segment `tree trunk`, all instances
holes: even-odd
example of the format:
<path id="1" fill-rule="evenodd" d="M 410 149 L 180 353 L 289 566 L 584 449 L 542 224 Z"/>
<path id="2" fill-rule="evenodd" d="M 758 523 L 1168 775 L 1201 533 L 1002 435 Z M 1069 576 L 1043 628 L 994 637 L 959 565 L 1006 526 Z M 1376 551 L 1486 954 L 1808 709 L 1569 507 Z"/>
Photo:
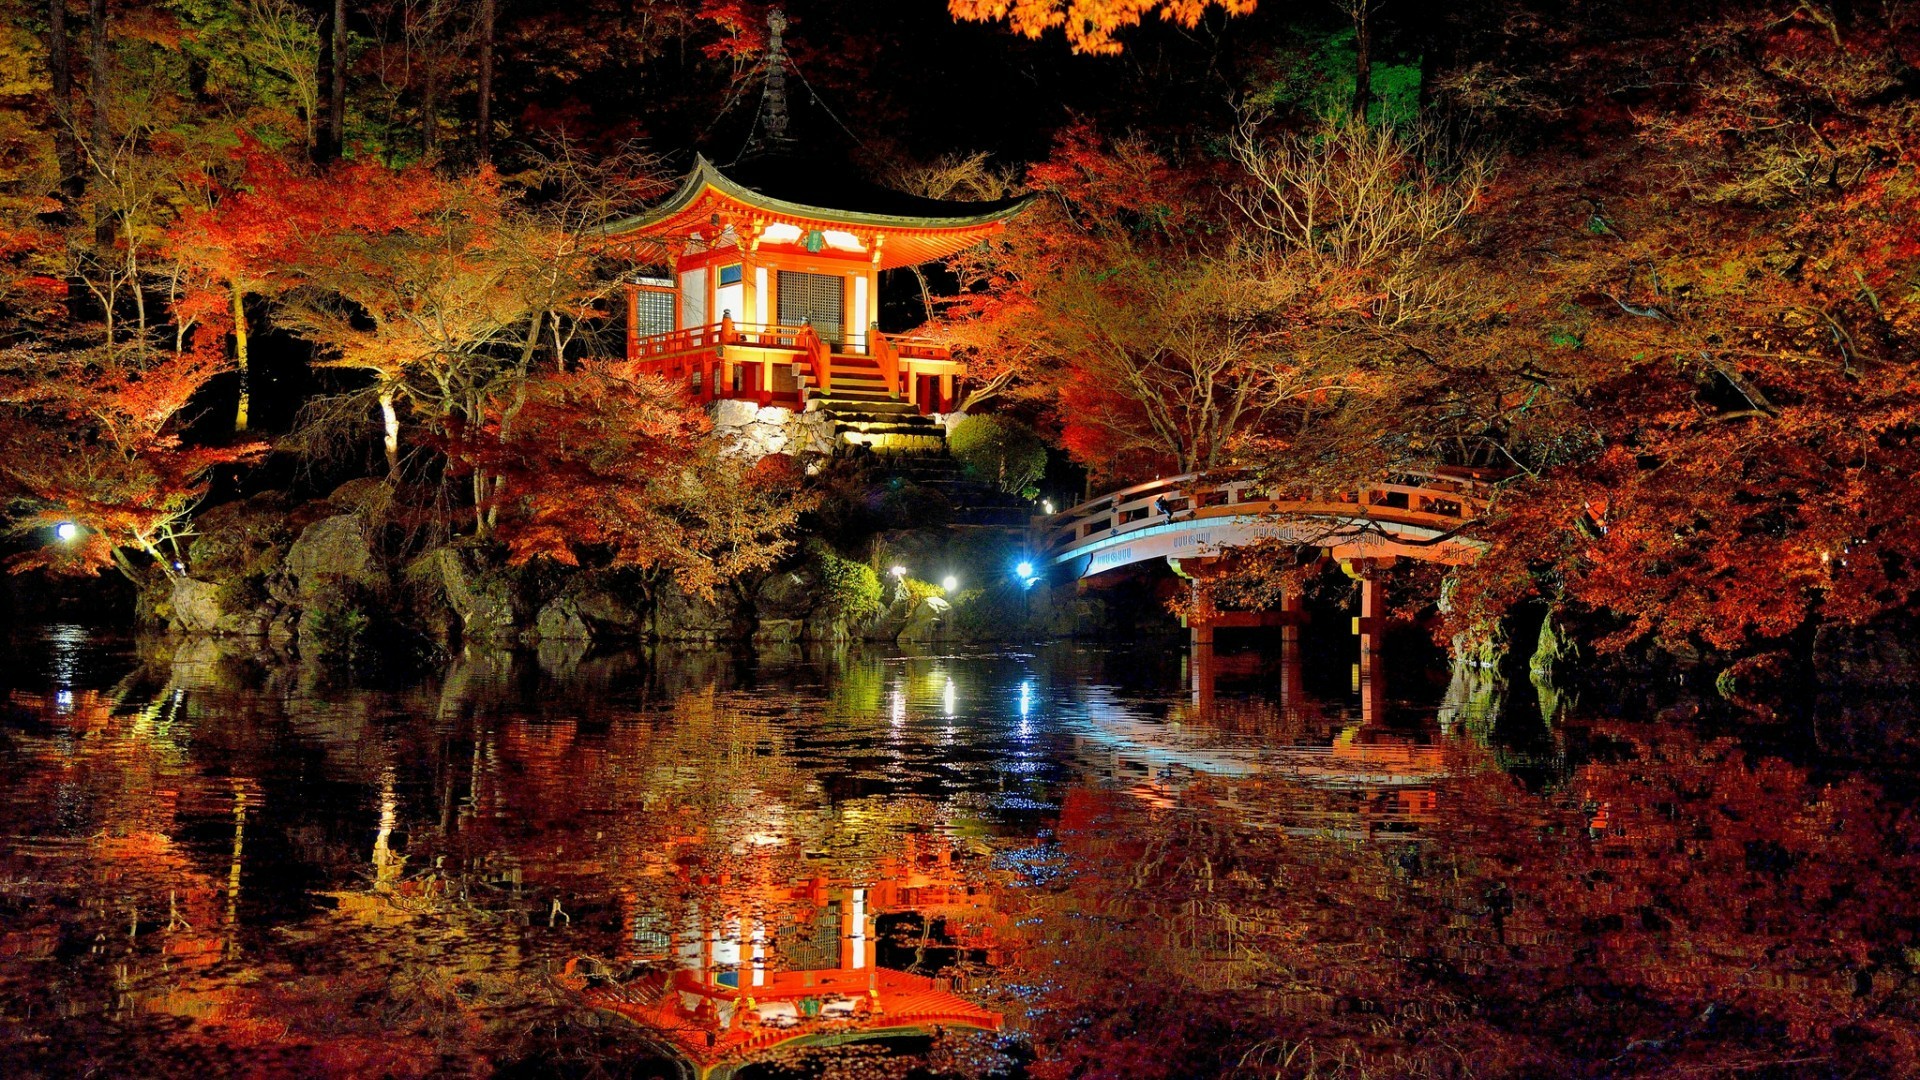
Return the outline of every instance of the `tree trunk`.
<path id="1" fill-rule="evenodd" d="M 437 116 L 439 89 L 439 75 L 438 64 L 429 56 L 426 60 L 425 84 L 421 109 L 421 139 L 423 156 L 432 158 L 437 146 Z"/>
<path id="2" fill-rule="evenodd" d="M 346 0 L 334 0 L 332 7 L 328 102 L 328 146 L 324 157 L 337 158 L 344 150 L 346 99 L 345 95 L 347 55 L 346 20 Z"/>
<path id="3" fill-rule="evenodd" d="M 484 161 L 490 160 L 494 46 L 495 0 L 480 0 L 478 19 L 479 52 L 478 61 L 477 143 L 479 160 Z"/>
<path id="4" fill-rule="evenodd" d="M 333 66 L 333 38 L 331 30 L 331 16 L 324 11 L 319 23 L 315 101 L 314 115 L 309 118 L 311 128 L 317 128 L 317 135 L 310 131 L 308 152 L 311 160 L 317 164 L 325 163 L 329 154 L 331 139 L 331 123 L 326 111 L 330 104 L 330 83 Z"/>
<path id="5" fill-rule="evenodd" d="M 248 328 L 244 304 L 244 292 L 236 281 L 231 287 L 231 296 L 236 365 L 239 376 L 239 393 L 234 429 L 236 433 L 246 433 L 249 429 L 250 395 L 250 370 Z"/>
<path id="6" fill-rule="evenodd" d="M 1370 15 L 1371 0 L 1351 0 L 1351 10 L 1355 31 L 1355 85 L 1352 106 L 1352 114 L 1355 119 L 1364 122 L 1371 102 L 1371 61 L 1372 29 Z"/>
<path id="7" fill-rule="evenodd" d="M 107 0 L 89 0 L 90 66 L 90 82 L 89 93 L 92 110 L 91 131 L 95 155 L 103 157 L 107 155 L 111 137 L 108 108 L 109 98 L 109 53 L 107 37 Z"/>
<path id="8" fill-rule="evenodd" d="M 1420 77 L 1418 93 L 1418 108 L 1423 115 L 1431 108 L 1435 99 L 1435 83 L 1440 74 L 1451 67 L 1453 62 L 1452 24 L 1443 8 L 1436 4 L 1428 15 L 1425 35 L 1420 58 Z"/>
<path id="9" fill-rule="evenodd" d="M 393 392 L 389 389 L 382 389 L 378 399 L 382 414 L 384 435 L 383 444 L 389 472 L 389 478 L 397 482 L 399 474 L 399 451 L 398 447 L 399 425 Z"/>
<path id="10" fill-rule="evenodd" d="M 49 0 L 49 15 L 48 62 L 52 85 L 54 117 L 54 137 L 56 158 L 61 176 L 60 188 L 67 199 L 77 198 L 83 191 L 85 182 L 73 125 L 72 82 L 69 36 L 66 25 L 66 0 Z"/>
<path id="11" fill-rule="evenodd" d="M 90 66 L 90 80 L 89 95 L 92 114 L 90 133 L 93 157 L 98 168 L 108 168 L 112 159 L 111 130 L 108 110 L 109 94 L 109 54 L 107 34 L 107 0 L 89 0 Z M 116 226 L 105 210 L 96 210 L 94 226 L 96 242 L 103 247 L 112 243 Z"/>

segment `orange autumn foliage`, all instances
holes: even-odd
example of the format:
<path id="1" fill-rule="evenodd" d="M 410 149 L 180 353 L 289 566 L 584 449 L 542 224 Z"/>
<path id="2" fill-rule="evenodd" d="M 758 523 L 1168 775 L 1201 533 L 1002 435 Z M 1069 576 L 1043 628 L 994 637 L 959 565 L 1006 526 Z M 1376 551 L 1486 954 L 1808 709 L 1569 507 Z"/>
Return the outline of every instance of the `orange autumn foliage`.
<path id="1" fill-rule="evenodd" d="M 1257 0 L 949 0 L 948 9 L 958 19 L 986 22 L 1004 22 L 1023 36 L 1037 39 L 1050 30 L 1062 28 L 1074 52 L 1101 55 L 1119 54 L 1123 48 L 1114 36 L 1121 31 L 1140 24 L 1147 15 L 1155 15 L 1164 20 L 1191 30 L 1209 10 L 1217 8 L 1231 17 L 1249 14 L 1257 7 Z"/>

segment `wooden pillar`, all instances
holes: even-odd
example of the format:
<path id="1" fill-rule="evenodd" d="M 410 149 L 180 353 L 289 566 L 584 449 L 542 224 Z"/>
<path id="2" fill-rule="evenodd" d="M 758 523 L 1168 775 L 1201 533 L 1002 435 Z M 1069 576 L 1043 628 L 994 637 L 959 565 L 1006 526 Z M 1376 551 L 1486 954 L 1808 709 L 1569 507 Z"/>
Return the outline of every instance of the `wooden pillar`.
<path id="1" fill-rule="evenodd" d="M 1385 610 L 1382 576 L 1383 561 L 1373 559 L 1355 560 L 1355 575 L 1360 584 L 1360 614 L 1355 620 L 1354 630 L 1359 637 L 1361 672 L 1363 679 L 1372 673 L 1380 652 Z"/>
<path id="2" fill-rule="evenodd" d="M 1292 645 L 1296 651 L 1301 639 L 1301 626 L 1306 618 L 1303 593 L 1297 589 L 1283 587 L 1281 598 L 1281 613 L 1282 619 L 1281 638 L 1283 646 Z"/>
<path id="3" fill-rule="evenodd" d="M 1289 638 L 1283 635 L 1281 647 L 1279 676 L 1280 692 L 1280 702 L 1283 715 L 1291 718 L 1303 704 L 1303 666 L 1300 642 L 1297 637 Z"/>
<path id="4" fill-rule="evenodd" d="M 940 385 L 940 406 L 937 411 L 944 413 L 952 411 L 954 407 L 954 375 L 950 374 L 943 374 L 939 377 Z"/>
<path id="5" fill-rule="evenodd" d="M 1371 725 L 1383 721 L 1385 712 L 1384 671 L 1376 656 L 1370 658 L 1373 662 L 1360 665 L 1358 692 L 1360 697 L 1362 725 Z"/>
<path id="6" fill-rule="evenodd" d="M 1190 581 L 1190 612 L 1187 617 L 1191 646 L 1196 649 L 1204 646 L 1210 650 L 1214 642 L 1214 626 L 1211 617 L 1212 607 L 1204 584 L 1197 575 Z"/>
<path id="7" fill-rule="evenodd" d="M 1214 646 L 1211 639 L 1211 627 L 1207 627 L 1208 638 L 1204 643 L 1196 639 L 1190 647 L 1189 666 L 1191 685 L 1191 699 L 1194 706 L 1204 710 L 1210 710 L 1214 703 L 1217 672 Z"/>
<path id="8" fill-rule="evenodd" d="M 772 404 L 773 363 L 770 358 L 763 358 L 759 363 L 757 375 L 758 381 L 758 403 L 763 408 Z"/>

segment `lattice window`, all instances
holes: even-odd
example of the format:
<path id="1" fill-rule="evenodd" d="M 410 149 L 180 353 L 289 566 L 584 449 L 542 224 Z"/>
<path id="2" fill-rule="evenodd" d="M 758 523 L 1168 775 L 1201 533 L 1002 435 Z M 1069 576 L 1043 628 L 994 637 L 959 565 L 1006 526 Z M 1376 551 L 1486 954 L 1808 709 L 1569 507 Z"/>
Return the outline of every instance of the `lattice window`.
<path id="1" fill-rule="evenodd" d="M 837 275 L 783 271 L 778 273 L 778 304 L 777 321 L 782 325 L 794 326 L 809 321 L 821 339 L 830 342 L 840 342 L 843 336 L 844 318 L 844 281 Z"/>

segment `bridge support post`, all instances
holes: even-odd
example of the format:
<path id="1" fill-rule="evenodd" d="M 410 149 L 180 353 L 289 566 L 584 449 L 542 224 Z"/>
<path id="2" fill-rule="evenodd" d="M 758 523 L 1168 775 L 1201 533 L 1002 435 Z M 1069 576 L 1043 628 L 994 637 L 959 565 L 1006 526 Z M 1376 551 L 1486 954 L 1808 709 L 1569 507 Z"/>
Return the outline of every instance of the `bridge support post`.
<path id="1" fill-rule="evenodd" d="M 1190 635 L 1190 644 L 1196 650 L 1204 646 L 1210 651 L 1214 643 L 1214 624 L 1212 603 L 1205 584 L 1200 575 L 1196 574 L 1190 582 L 1190 612 L 1187 618 Z"/>
<path id="2" fill-rule="evenodd" d="M 1291 718 L 1303 705 L 1303 668 L 1301 646 L 1296 628 L 1291 626 L 1284 629 L 1281 645 L 1279 679 L 1281 708 L 1284 715 Z"/>
<path id="3" fill-rule="evenodd" d="M 1373 656 L 1379 652 L 1382 611 L 1382 589 L 1377 565 L 1369 562 L 1362 571 L 1361 588 L 1360 641 L 1362 656 Z"/>
<path id="4" fill-rule="evenodd" d="M 1301 625 L 1305 621 L 1304 598 L 1299 590 L 1283 587 L 1280 602 L 1280 608 L 1282 620 L 1281 633 L 1283 649 L 1290 645 L 1297 651 L 1301 638 Z"/>
<path id="5" fill-rule="evenodd" d="M 1190 647 L 1189 666 L 1192 705 L 1201 710 L 1210 710 L 1213 705 L 1217 673 L 1214 647 L 1210 640 L 1204 644 L 1196 642 Z"/>

